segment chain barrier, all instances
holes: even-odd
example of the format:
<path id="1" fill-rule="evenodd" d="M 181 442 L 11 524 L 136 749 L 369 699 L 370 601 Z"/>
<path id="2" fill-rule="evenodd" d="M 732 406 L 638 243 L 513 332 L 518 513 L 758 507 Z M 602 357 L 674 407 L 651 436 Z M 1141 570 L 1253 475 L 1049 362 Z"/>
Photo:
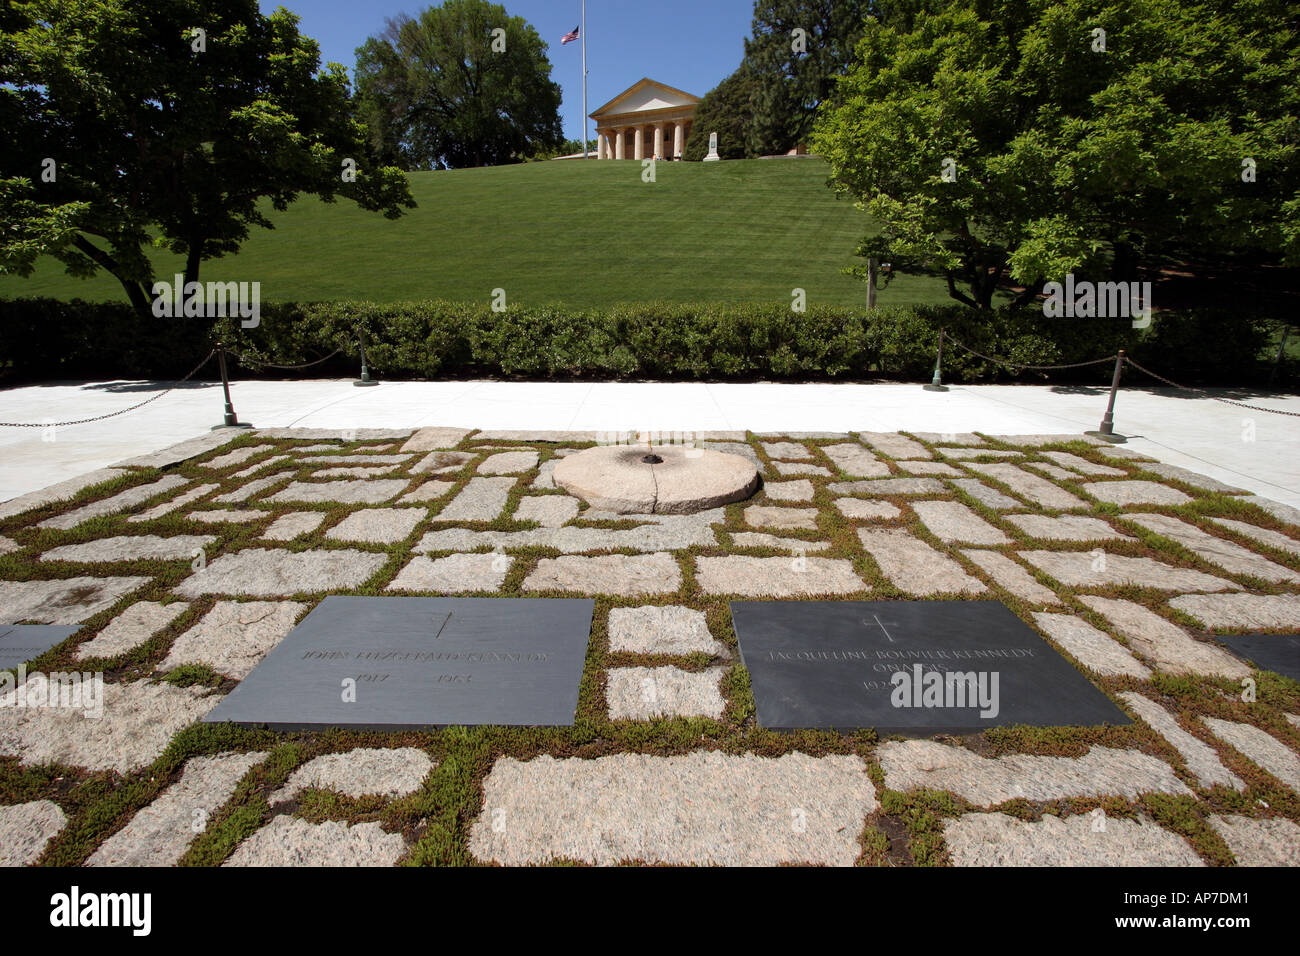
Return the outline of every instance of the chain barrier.
<path id="1" fill-rule="evenodd" d="M 1046 370 L 1058 370 L 1076 368 L 1113 362 L 1116 356 L 1113 354 L 1103 358 L 1083 362 L 1053 365 L 1036 365 L 1019 363 L 986 355 L 968 347 L 950 336 L 946 336 L 946 340 L 981 359 L 1003 365 L 1011 369 Z"/>
<path id="2" fill-rule="evenodd" d="M 1300 413 L 1257 406 L 1218 397 L 1211 394 L 1202 389 L 1182 385 L 1147 369 L 1130 358 L 1126 356 L 1124 361 L 1129 365 L 1163 383 L 1178 389 L 1195 393 L 1218 402 L 1255 411 L 1278 414 L 1293 417 L 1300 417 Z"/>
<path id="3" fill-rule="evenodd" d="M 246 366 L 258 370 L 267 368 L 285 370 L 300 370 L 318 365 L 338 355 L 346 350 L 348 346 L 343 346 L 328 355 L 314 361 L 297 365 L 286 365 L 264 362 L 237 352 L 227 347 L 225 351 Z"/>
<path id="4" fill-rule="evenodd" d="M 0 427 L 37 428 L 66 427 L 96 422 L 122 415 L 140 408 L 163 397 L 193 377 L 217 352 L 214 348 L 192 371 L 172 386 L 160 393 L 134 405 L 114 412 L 86 419 L 64 422 L 44 422 L 40 423 L 12 422 L 0 422 Z"/>

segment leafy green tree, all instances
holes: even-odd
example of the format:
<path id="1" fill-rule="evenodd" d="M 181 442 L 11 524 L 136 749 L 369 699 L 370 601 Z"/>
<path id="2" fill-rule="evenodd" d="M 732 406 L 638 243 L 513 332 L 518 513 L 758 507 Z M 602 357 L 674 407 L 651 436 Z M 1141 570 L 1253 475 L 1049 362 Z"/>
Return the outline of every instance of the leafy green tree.
<path id="1" fill-rule="evenodd" d="M 19 135 L 0 156 L 0 203 L 5 213 L 4 268 L 29 271 L 36 250 L 57 256 L 73 274 L 88 275 L 101 268 L 118 278 L 136 310 L 149 313 L 153 275 L 146 249 L 155 244 L 185 257 L 185 282 L 196 282 L 202 261 L 236 252 L 252 226 L 271 228 L 264 203 L 282 211 L 303 192 L 330 201 L 341 195 L 393 219 L 414 204 L 401 170 L 358 164 L 353 178 L 344 163 L 362 158 L 364 128 L 350 117 L 347 80 L 341 65 L 320 72 L 317 44 L 298 33 L 296 16 L 282 9 L 263 17 L 255 0 L 170 0 L 161 4 L 126 0 L 33 0 L 8 8 L 0 41 L 0 117 L 12 122 Z"/>
<path id="2" fill-rule="evenodd" d="M 870 0 L 755 0 L 752 36 L 745 41 L 745 60 L 753 76 L 752 117 L 747 129 L 747 150 L 753 156 L 780 154 L 807 140 L 813 124 L 817 107 L 827 98 L 839 77 L 845 74 L 853 62 L 854 51 L 868 17 L 879 13 L 879 4 Z"/>
<path id="3" fill-rule="evenodd" d="M 749 124 L 752 118 L 751 99 L 755 91 L 755 80 L 745 63 L 702 98 L 697 106 L 691 131 L 683 148 L 683 160 L 700 161 L 707 155 L 710 133 L 717 131 L 719 156 L 724 159 L 742 159 L 748 156 L 746 147 Z"/>
<path id="4" fill-rule="evenodd" d="M 1281 0 L 1139 0 L 1117 5 L 1095 0 L 957 0 L 894 23 L 869 21 L 853 68 L 821 111 L 812 144 L 831 164 L 835 186 L 855 196 L 882 227 L 858 252 L 892 260 L 896 269 L 931 269 L 947 276 L 953 298 L 986 309 L 998 285 L 1008 277 L 1025 287 L 1025 299 L 1063 275 L 1134 277 L 1138 270 L 1172 262 L 1300 263 L 1300 94 L 1296 7 Z"/>
<path id="5" fill-rule="evenodd" d="M 371 152 L 386 161 L 403 162 L 407 168 L 451 168 L 516 163 L 542 149 L 558 147 L 563 141 L 559 109 L 562 91 L 550 78 L 551 66 L 546 56 L 547 45 L 523 18 L 509 16 L 503 6 L 482 0 L 447 0 L 441 6 L 427 8 L 415 19 L 403 16 L 388 21 L 387 28 L 357 50 L 358 115 L 371 127 Z"/>

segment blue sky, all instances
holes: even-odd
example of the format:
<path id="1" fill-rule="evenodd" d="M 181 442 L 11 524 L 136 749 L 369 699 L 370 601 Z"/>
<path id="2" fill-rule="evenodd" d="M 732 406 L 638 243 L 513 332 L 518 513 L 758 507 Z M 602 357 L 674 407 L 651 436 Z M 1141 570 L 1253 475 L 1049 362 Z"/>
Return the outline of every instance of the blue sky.
<path id="1" fill-rule="evenodd" d="M 743 55 L 743 39 L 750 33 L 753 0 L 587 0 L 588 114 L 645 75 L 701 97 L 735 69 Z M 342 63 L 351 70 L 355 63 L 354 49 L 383 28 L 385 19 L 403 12 L 413 15 L 434 3 L 404 0 L 258 0 L 264 12 L 283 5 L 301 16 L 300 30 L 320 43 L 323 60 Z M 553 79 L 564 89 L 561 111 L 566 138 L 579 139 L 582 126 L 581 48 L 577 42 L 562 47 L 559 40 L 580 21 L 581 0 L 499 0 L 510 14 L 527 20 L 548 44 Z"/>

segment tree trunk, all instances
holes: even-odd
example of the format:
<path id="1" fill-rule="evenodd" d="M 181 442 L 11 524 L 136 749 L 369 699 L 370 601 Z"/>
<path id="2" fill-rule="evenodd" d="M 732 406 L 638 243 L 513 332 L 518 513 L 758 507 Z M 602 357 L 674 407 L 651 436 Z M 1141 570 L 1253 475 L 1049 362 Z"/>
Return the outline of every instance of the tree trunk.
<path id="1" fill-rule="evenodd" d="M 73 240 L 73 246 L 116 278 L 123 287 L 134 310 L 144 318 L 152 318 L 152 310 L 149 292 L 141 282 L 123 276 L 120 271 L 120 266 L 112 256 L 94 245 L 82 235 L 77 235 Z"/>

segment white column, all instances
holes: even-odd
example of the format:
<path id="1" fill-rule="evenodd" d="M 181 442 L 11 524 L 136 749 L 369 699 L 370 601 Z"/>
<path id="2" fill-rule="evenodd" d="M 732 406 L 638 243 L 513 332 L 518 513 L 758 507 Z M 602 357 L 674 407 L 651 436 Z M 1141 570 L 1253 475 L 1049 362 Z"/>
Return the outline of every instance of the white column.
<path id="1" fill-rule="evenodd" d="M 596 134 L 597 136 L 597 159 L 602 161 L 605 157 L 605 138 L 603 132 L 597 128 Z"/>
<path id="2" fill-rule="evenodd" d="M 664 157 L 664 141 L 665 123 L 661 122 L 655 124 L 654 131 L 654 154 L 657 158 L 662 160 Z"/>
<path id="3" fill-rule="evenodd" d="M 644 158 L 644 154 L 643 150 L 644 146 L 644 131 L 642 126 L 639 125 L 632 128 L 634 139 L 634 159 L 639 161 Z"/>
<path id="4" fill-rule="evenodd" d="M 625 152 L 624 139 L 624 129 L 620 128 L 616 128 L 613 132 L 615 139 L 615 158 L 619 160 L 624 159 Z"/>
<path id="5" fill-rule="evenodd" d="M 679 120 L 674 123 L 674 150 L 673 159 L 679 158 L 684 151 L 684 122 Z"/>

